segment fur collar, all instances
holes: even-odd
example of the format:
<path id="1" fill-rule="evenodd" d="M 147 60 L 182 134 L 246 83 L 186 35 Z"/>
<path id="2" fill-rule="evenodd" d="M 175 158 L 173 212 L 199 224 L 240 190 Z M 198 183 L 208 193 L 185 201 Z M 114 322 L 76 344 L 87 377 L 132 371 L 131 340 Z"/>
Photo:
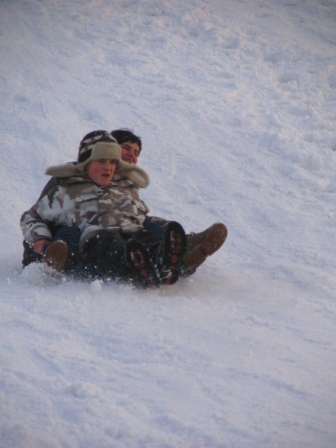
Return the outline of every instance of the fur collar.
<path id="1" fill-rule="evenodd" d="M 126 162 L 122 162 L 122 164 L 118 164 L 116 172 L 116 178 L 125 177 L 132 181 L 136 185 L 141 188 L 146 188 L 149 184 L 150 180 L 148 174 L 141 168 L 135 164 Z M 80 176 L 84 174 L 84 167 L 80 165 L 75 162 L 70 162 L 62 165 L 51 166 L 46 169 L 45 174 L 55 177 L 61 177 L 65 178 L 75 176 Z"/>

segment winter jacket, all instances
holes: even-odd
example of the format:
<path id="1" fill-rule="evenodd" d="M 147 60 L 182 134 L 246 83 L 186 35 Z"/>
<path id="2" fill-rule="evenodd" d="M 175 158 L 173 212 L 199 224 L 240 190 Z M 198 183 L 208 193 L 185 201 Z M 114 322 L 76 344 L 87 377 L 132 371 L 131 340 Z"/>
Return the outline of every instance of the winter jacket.
<path id="1" fill-rule="evenodd" d="M 49 226 L 68 226 L 78 228 L 81 234 L 80 243 L 94 236 L 102 230 L 127 234 L 143 229 L 143 223 L 149 210 L 146 204 L 139 198 L 137 185 L 128 178 L 116 176 L 108 187 L 100 187 L 87 177 L 86 174 L 60 178 L 45 195 L 41 196 L 31 209 L 22 214 L 20 225 L 25 239 L 31 247 L 39 239 L 53 239 Z"/>

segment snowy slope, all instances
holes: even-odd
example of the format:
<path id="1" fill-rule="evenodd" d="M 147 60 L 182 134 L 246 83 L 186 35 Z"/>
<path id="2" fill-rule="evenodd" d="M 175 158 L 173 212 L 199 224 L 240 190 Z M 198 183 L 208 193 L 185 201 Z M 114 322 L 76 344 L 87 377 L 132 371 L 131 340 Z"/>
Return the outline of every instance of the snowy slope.
<path id="1" fill-rule="evenodd" d="M 1 191 L 0 258 L 0 448 L 126 448 L 155 447 L 264 448 L 334 448 L 336 437 L 335 371 L 336 355 L 335 205 L 336 109 L 336 2 L 332 0 L 93 0 L 73 1 L 5 0 L 0 2 Z M 200 231 L 218 220 L 226 223 L 230 232 L 224 247 L 201 266 L 195 275 L 158 291 L 142 292 L 123 286 L 69 282 L 48 284 L 39 265 L 21 270 L 22 240 L 18 219 L 33 204 L 47 180 L 44 168 L 76 158 L 78 142 L 88 131 L 129 127 L 142 137 L 143 149 L 139 164 L 150 173 L 151 185 L 140 193 L 155 215 L 180 221 L 187 231 Z"/>

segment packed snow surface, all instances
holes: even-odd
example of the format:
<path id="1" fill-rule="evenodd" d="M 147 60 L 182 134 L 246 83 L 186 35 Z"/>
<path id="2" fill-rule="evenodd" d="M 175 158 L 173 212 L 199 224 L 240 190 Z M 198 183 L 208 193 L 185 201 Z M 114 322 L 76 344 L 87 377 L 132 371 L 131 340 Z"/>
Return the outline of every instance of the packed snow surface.
<path id="1" fill-rule="evenodd" d="M 336 130 L 336 1 L 330 0 L 49 0 L 1 0 L 0 5 L 1 192 L 0 255 L 0 448 L 335 448 L 336 438 L 336 315 L 335 206 Z M 129 127 L 143 139 L 143 149 L 138 163 L 151 175 L 151 185 L 140 193 L 153 215 L 179 221 L 187 232 L 199 232 L 215 222 L 224 222 L 230 231 L 225 246 L 204 263 L 193 276 L 158 290 L 144 291 L 121 285 L 63 279 L 57 282 L 38 264 L 21 270 L 22 237 L 19 225 L 20 215 L 32 206 L 48 179 L 44 172 L 46 167 L 75 159 L 79 142 L 90 130 Z"/>

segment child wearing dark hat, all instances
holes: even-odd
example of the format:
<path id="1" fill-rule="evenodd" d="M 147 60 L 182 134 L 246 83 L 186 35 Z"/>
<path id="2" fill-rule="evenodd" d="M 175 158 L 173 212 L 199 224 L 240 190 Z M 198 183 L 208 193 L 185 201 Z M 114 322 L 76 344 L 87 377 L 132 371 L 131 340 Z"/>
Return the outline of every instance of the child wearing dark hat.
<path id="1" fill-rule="evenodd" d="M 225 242 L 227 235 L 227 228 L 223 223 L 217 222 L 201 232 L 196 233 L 192 232 L 186 235 L 187 245 L 184 257 L 181 264 L 180 271 L 181 276 L 185 277 L 193 274 L 199 266 L 205 262 L 208 257 L 216 252 Z M 129 128 L 122 128 L 111 131 L 110 133 L 117 141 L 121 148 L 121 157 L 123 161 L 136 164 L 140 155 L 142 147 L 142 142 L 140 137 L 136 135 Z M 50 226 L 51 233 L 57 232 L 58 238 L 66 238 L 68 244 L 69 254 L 75 263 L 75 255 L 78 251 L 79 238 L 80 236 L 76 229 L 67 227 L 62 228 Z M 155 216 L 146 215 L 144 224 L 144 228 L 162 238 L 165 229 L 169 222 L 165 219 Z M 22 263 L 24 268 L 34 262 L 40 261 L 41 256 L 32 249 L 26 241 L 23 241 L 24 249 Z M 41 192 L 40 198 L 48 194 L 53 187 L 58 184 L 59 178 L 55 177 L 51 177 Z M 47 252 L 43 258 L 46 263 L 50 257 L 55 264 L 54 256 L 55 244 L 48 247 Z M 57 250 L 60 265 L 63 266 L 64 262 L 60 256 L 61 251 Z M 123 177 L 116 175 L 113 182 L 123 181 Z M 73 262 L 72 273 L 75 274 L 75 268 Z M 66 266 L 69 268 L 69 261 Z M 66 253 L 63 258 L 66 259 Z"/>
<path id="2" fill-rule="evenodd" d="M 131 283 L 137 286 L 148 286 L 174 283 L 179 279 L 181 261 L 186 250 L 186 237 L 182 226 L 176 222 L 168 222 L 161 237 L 145 229 L 143 224 L 149 210 L 145 203 L 139 198 L 138 189 L 148 187 L 149 179 L 144 170 L 132 163 L 124 162 L 121 158 L 121 149 L 115 138 L 106 131 L 95 131 L 86 135 L 80 143 L 78 161 L 51 167 L 45 173 L 58 178 L 58 182 L 27 211 L 21 216 L 21 226 L 25 241 L 38 255 L 39 260 L 43 261 L 59 270 L 71 270 L 72 261 L 77 270 L 79 265 L 84 278 L 92 274 L 94 278 L 111 279 Z M 72 237 L 75 231 L 79 237 L 79 246 L 76 253 L 72 252 Z M 118 176 L 118 183 L 113 181 L 115 175 Z"/>

